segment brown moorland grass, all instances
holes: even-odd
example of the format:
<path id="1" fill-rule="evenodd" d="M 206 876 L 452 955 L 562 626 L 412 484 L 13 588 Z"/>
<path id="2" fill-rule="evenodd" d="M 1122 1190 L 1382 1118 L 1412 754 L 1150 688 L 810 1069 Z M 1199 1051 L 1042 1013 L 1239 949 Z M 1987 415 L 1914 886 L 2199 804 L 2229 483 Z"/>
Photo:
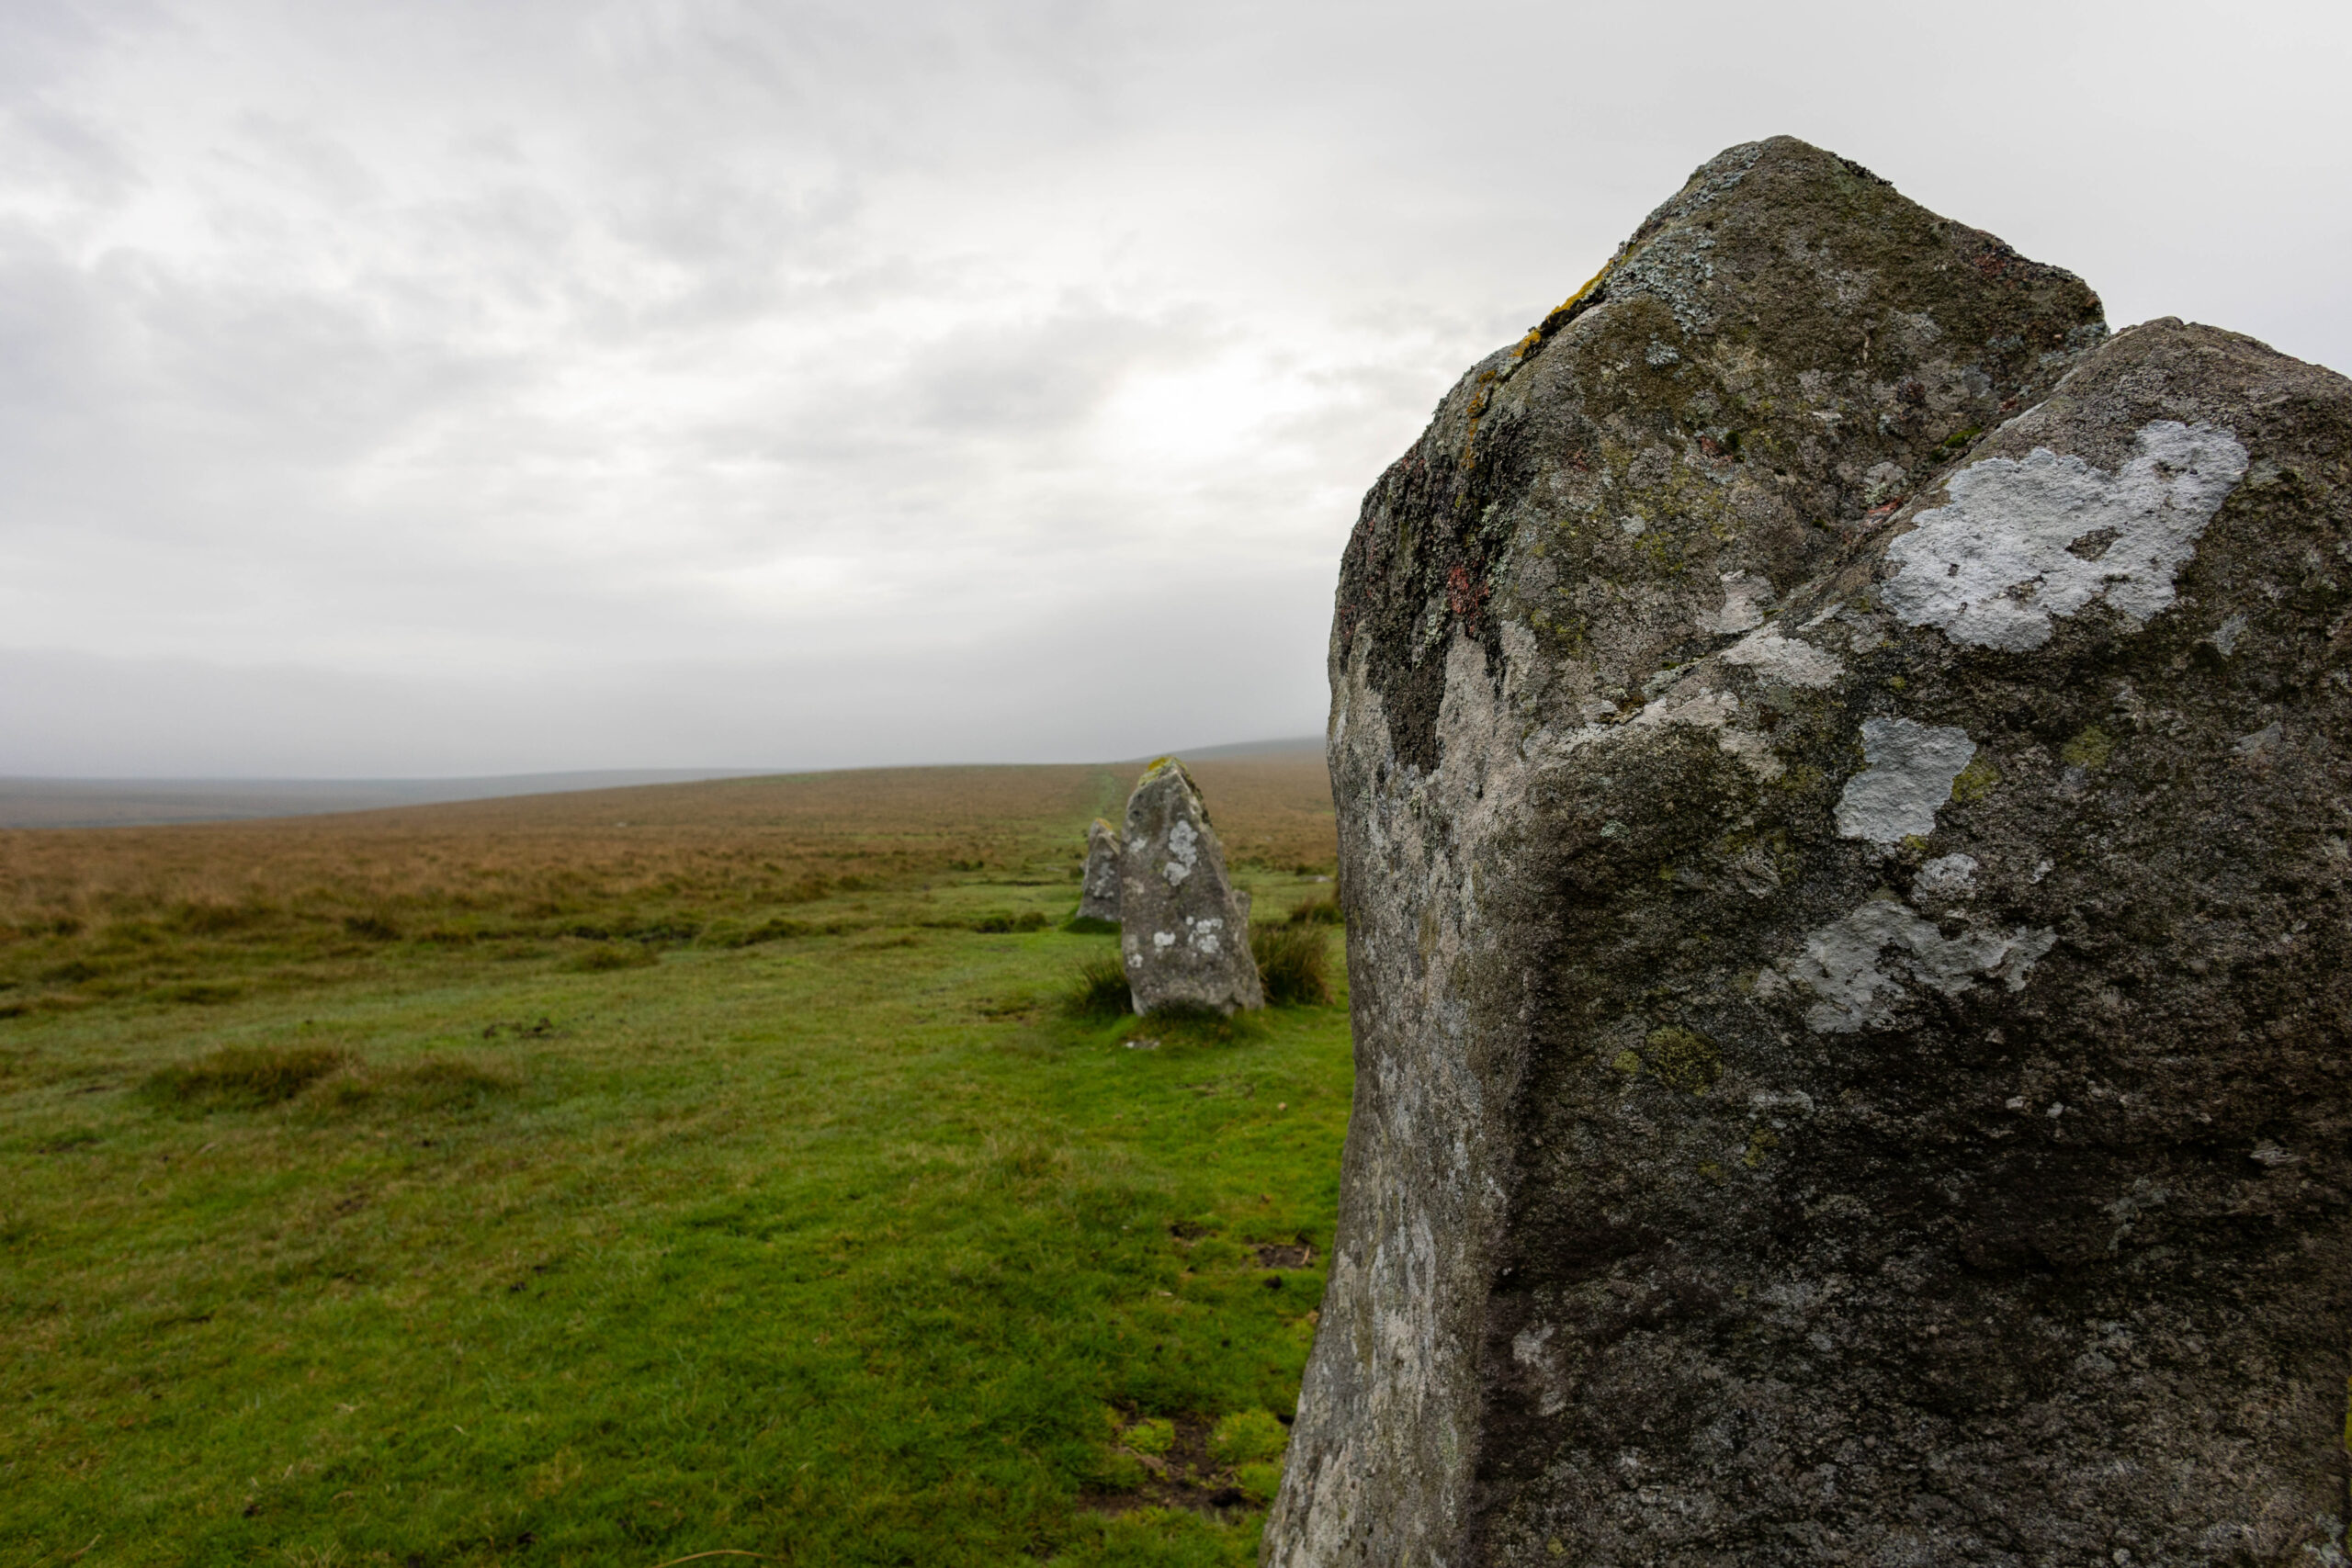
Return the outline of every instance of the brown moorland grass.
<path id="1" fill-rule="evenodd" d="M 1116 814 L 1139 768 L 1134 764 L 856 770 L 490 800 L 331 816 L 175 827 L 0 830 L 0 1017 L 131 996 L 172 1004 L 228 1001 L 254 987 L 277 987 L 349 979 L 390 945 L 429 943 L 495 956 L 543 953 L 550 943 L 594 943 L 577 956 L 583 968 L 623 965 L 627 944 L 740 943 L 795 933 L 793 908 L 847 894 L 922 892 L 936 882 L 1076 883 L 1089 817 Z M 1330 800 L 1321 757 L 1306 751 L 1204 761 L 1193 767 L 1234 860 L 1272 869 L 1325 872 L 1336 858 Z"/>

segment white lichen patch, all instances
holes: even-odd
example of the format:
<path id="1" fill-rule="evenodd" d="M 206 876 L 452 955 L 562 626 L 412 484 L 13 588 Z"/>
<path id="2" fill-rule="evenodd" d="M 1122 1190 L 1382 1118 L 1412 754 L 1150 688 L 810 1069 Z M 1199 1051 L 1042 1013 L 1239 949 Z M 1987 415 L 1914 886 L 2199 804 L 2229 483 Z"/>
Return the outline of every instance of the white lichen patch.
<path id="1" fill-rule="evenodd" d="M 1198 859 L 1200 836 L 1190 821 L 1180 818 L 1170 829 L 1168 838 L 1168 859 L 1162 867 L 1162 873 L 1170 887 L 1179 886 L 1191 874 Z"/>
<path id="2" fill-rule="evenodd" d="M 1917 987 L 1956 997 L 1983 979 L 2001 979 L 2011 992 L 2021 990 L 2035 963 L 2056 943 L 2053 930 L 2019 927 L 2007 932 L 1970 930 L 1950 939 L 1903 902 L 1883 899 L 1871 902 L 1806 936 L 1803 953 L 1781 966 L 1787 977 L 1816 998 L 1806 1013 L 1806 1026 L 1817 1033 L 1843 1033 L 1891 1026 L 1898 1008 Z"/>
<path id="3" fill-rule="evenodd" d="M 2071 615 L 2101 598 L 2136 626 L 2173 603 L 2175 575 L 2248 466 L 2248 453 L 2231 433 L 2211 424 L 2157 421 L 2137 432 L 2137 455 L 2111 476 L 2077 457 L 2036 446 L 2023 461 L 1996 457 L 1970 465 L 1949 481 L 1947 505 L 1918 513 L 1916 528 L 1888 545 L 1886 558 L 1897 570 L 1879 590 L 1883 603 L 1911 626 L 1934 626 L 1956 641 L 2018 652 L 2047 643 L 2054 617 Z"/>
<path id="4" fill-rule="evenodd" d="M 1184 920 L 1187 944 L 1194 953 L 1204 957 L 1215 957 L 1222 949 L 1221 936 L 1227 922 L 1220 917 L 1200 917 L 1187 916 Z"/>
<path id="5" fill-rule="evenodd" d="M 1867 769 L 1848 781 L 1836 811 L 1839 835 L 1886 845 L 1935 831 L 1937 809 L 1949 800 L 1954 781 L 1974 755 L 1976 745 L 1958 728 L 1920 725 L 1908 719 L 1872 719 L 1860 725 Z"/>
<path id="6" fill-rule="evenodd" d="M 1962 897 L 1973 891 L 1979 863 L 1973 857 L 1964 853 L 1952 853 L 1928 861 L 1919 869 L 1914 880 L 1915 896 L 1951 898 Z"/>
<path id="7" fill-rule="evenodd" d="M 1804 641 L 1781 635 L 1777 628 L 1767 626 L 1753 632 L 1721 655 L 1728 663 L 1755 669 L 1760 676 L 1798 686 L 1818 688 L 1832 685 L 1845 673 L 1842 661 Z"/>
<path id="8" fill-rule="evenodd" d="M 1695 617 L 1698 628 L 1707 635 L 1726 636 L 1750 631 L 1763 624 L 1767 608 L 1773 596 L 1769 580 L 1740 571 L 1721 574 L 1724 598 L 1720 607 Z"/>

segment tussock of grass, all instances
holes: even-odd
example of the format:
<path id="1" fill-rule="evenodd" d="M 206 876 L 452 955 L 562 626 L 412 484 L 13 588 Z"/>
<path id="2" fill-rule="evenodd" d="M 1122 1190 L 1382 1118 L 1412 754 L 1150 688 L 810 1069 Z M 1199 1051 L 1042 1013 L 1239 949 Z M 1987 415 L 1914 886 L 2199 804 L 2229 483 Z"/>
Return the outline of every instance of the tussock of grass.
<path id="1" fill-rule="evenodd" d="M 1174 1428 L 1171 1421 L 1162 1417 L 1146 1417 L 1136 1420 L 1124 1434 L 1124 1444 L 1136 1452 L 1155 1456 L 1164 1456 L 1170 1452 L 1174 1441 Z"/>
<path id="2" fill-rule="evenodd" d="M 1036 1139 L 1004 1140 L 991 1138 L 986 1145 L 987 1180 L 993 1185 L 1024 1186 L 1043 1183 L 1064 1184 L 1073 1173 L 1074 1164 L 1068 1151 Z"/>
<path id="3" fill-rule="evenodd" d="M 232 1047 L 217 1051 L 190 1063 L 164 1068 L 149 1076 L 142 1086 L 150 1099 L 198 1109 L 252 1108 L 277 1104 L 290 1100 L 345 1063 L 344 1053 L 325 1047 L 258 1048 Z"/>
<path id="4" fill-rule="evenodd" d="M 1234 1413 L 1219 1422 L 1209 1438 L 1208 1448 L 1211 1456 L 1229 1465 L 1272 1459 L 1279 1455 L 1286 1446 L 1288 1432 L 1275 1416 L 1261 1409 Z"/>
<path id="5" fill-rule="evenodd" d="M 435 1057 L 391 1068 L 348 1062 L 319 1084 L 314 1099 L 324 1108 L 346 1112 L 373 1108 L 407 1111 L 439 1112 L 472 1110 L 492 1097 L 511 1093 L 519 1086 L 514 1077 L 457 1057 Z"/>
<path id="6" fill-rule="evenodd" d="M 1048 922 L 1046 916 L 1040 911 L 1032 910 L 1016 914 L 1006 912 L 991 912 L 981 917 L 972 923 L 971 929 L 978 933 L 1004 933 L 1043 931 Z"/>
<path id="7" fill-rule="evenodd" d="M 1064 1010 L 1075 1018 L 1102 1020 L 1125 1017 L 1133 1012 L 1132 994 L 1119 953 L 1112 952 L 1090 955 L 1080 965 L 1065 997 Z"/>
<path id="8" fill-rule="evenodd" d="M 1300 904 L 1290 911 L 1285 923 L 1291 926 L 1328 925 L 1338 926 L 1344 924 L 1343 914 L 1335 897 L 1328 896 Z"/>
<path id="9" fill-rule="evenodd" d="M 1289 924 L 1253 929 L 1250 938 L 1251 953 L 1258 965 L 1268 1002 L 1275 1006 L 1321 1006 L 1329 1004 L 1333 998 L 1327 939 L 1321 928 L 1313 924 Z"/>
<path id="10" fill-rule="evenodd" d="M 1068 933 L 1085 935 L 1118 935 L 1121 929 L 1118 922 L 1093 917 L 1073 915 L 1062 923 L 1061 929 Z"/>

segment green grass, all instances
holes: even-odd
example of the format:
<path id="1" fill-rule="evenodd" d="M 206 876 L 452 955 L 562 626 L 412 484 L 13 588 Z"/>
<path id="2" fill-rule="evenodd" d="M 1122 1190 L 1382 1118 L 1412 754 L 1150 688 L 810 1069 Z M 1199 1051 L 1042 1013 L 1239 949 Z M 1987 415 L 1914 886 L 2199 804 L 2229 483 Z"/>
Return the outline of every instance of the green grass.
<path id="1" fill-rule="evenodd" d="M 1249 1563 L 1321 1292 L 1351 1082 L 1344 998 L 1227 1024 L 1147 1021 L 1062 1004 L 1115 940 L 1039 928 L 1068 913 L 1067 880 L 966 884 L 799 901 L 790 919 L 703 920 L 699 940 L 619 932 L 435 943 L 434 909 L 335 930 L 368 953 L 298 971 L 206 965 L 204 920 L 158 936 L 145 964 L 202 995 L 133 994 L 0 1020 L 0 1564 L 654 1563 L 728 1549 L 797 1564 Z M 1266 924 L 1313 885 L 1269 874 L 1255 884 Z"/>

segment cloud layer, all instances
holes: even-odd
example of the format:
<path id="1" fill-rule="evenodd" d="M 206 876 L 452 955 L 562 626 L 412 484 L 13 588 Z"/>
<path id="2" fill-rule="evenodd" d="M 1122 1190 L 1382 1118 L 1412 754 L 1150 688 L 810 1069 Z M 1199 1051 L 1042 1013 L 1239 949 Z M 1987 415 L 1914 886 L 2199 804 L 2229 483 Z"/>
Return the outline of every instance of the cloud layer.
<path id="1" fill-rule="evenodd" d="M 2352 364 L 2346 111 L 2331 78 L 2348 25 L 2319 7 L 2253 7 L 2223 35 L 2188 6 L 1989 7 L 1961 28 L 1876 6 L 1558 6 L 732 4 L 732 0 L 513 5 L 22 2 L 0 12 L 0 773 L 326 774 L 1096 756 L 1319 728 L 1329 582 L 1357 498 L 1463 367 L 1542 315 L 1701 160 L 1729 142 L 1787 130 L 1871 164 L 1917 197 L 2088 276 L 2119 323 L 2163 312 L 2218 321 L 2322 363 Z"/>

